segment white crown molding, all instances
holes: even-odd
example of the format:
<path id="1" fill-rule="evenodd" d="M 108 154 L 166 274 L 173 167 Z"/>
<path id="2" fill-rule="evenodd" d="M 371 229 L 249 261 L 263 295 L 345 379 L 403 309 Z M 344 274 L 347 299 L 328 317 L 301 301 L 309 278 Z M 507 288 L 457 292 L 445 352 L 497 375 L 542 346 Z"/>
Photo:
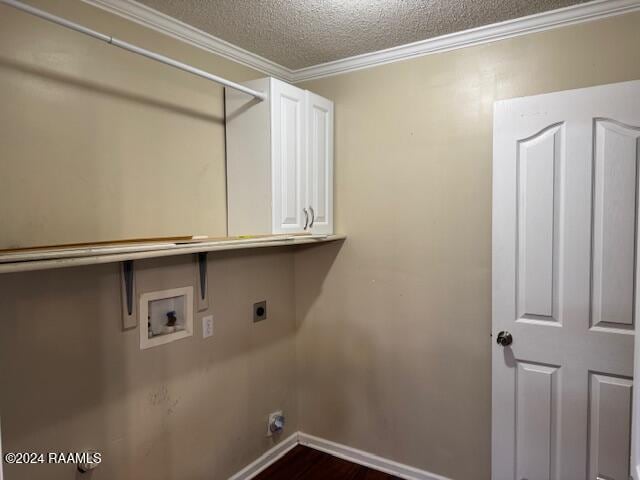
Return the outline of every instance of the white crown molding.
<path id="1" fill-rule="evenodd" d="M 413 58 L 496 41 L 565 26 L 605 18 L 611 16 L 640 10 L 640 0 L 596 0 L 592 2 L 572 6 L 485 26 L 441 36 L 383 50 L 307 67 L 293 71 L 290 80 L 295 83 L 349 72 Z"/>
<path id="2" fill-rule="evenodd" d="M 85 2 L 209 52 L 216 54 L 280 79 L 294 83 L 331 76 L 409 59 L 502 40 L 510 38 L 640 10 L 640 0 L 599 0 L 467 30 L 424 40 L 379 51 L 364 54 L 295 70 L 290 69 L 209 34 L 178 20 L 132 0 L 82 0 Z"/>
<path id="3" fill-rule="evenodd" d="M 188 44 L 231 60 L 283 80 L 291 81 L 291 70 L 267 59 L 209 34 L 149 7 L 132 0 L 82 0 L 82 1 L 161 33 L 165 34 Z"/>

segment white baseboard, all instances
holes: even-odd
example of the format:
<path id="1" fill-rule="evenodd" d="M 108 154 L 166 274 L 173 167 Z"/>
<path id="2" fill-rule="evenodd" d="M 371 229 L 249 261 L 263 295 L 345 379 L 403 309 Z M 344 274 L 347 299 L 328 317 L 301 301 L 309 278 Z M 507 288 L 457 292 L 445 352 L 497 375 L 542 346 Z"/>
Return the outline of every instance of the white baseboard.
<path id="1" fill-rule="evenodd" d="M 360 450 L 300 432 L 297 437 L 300 444 L 332 455 L 339 458 L 408 480 L 451 480 L 446 477 L 412 467 Z"/>
<path id="2" fill-rule="evenodd" d="M 407 480 L 450 480 L 449 478 L 387 459 L 364 451 L 300 432 L 296 432 L 266 452 L 256 460 L 228 479 L 231 480 L 250 480 L 281 458 L 298 444 L 321 451 L 342 459 Z"/>
<path id="3" fill-rule="evenodd" d="M 249 480 L 277 461 L 289 451 L 299 444 L 298 438 L 300 433 L 296 432 L 276 445 L 250 464 L 229 478 L 229 480 Z"/>

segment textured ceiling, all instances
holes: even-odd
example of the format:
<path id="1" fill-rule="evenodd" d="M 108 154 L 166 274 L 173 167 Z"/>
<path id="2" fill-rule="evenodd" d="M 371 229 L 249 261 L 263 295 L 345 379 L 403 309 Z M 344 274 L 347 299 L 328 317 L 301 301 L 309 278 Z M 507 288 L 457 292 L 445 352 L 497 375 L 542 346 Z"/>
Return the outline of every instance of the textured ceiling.
<path id="1" fill-rule="evenodd" d="M 579 3 L 586 0 L 137 0 L 146 5 L 206 32 L 291 69 L 296 69 L 395 46 Z"/>

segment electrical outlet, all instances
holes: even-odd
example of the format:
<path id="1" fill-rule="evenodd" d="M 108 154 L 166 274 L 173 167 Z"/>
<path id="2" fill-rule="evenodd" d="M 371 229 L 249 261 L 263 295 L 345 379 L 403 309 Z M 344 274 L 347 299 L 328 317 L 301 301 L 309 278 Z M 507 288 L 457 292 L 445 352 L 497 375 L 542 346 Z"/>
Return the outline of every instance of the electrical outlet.
<path id="1" fill-rule="evenodd" d="M 253 304 L 253 321 L 258 322 L 267 319 L 267 304 L 266 300 Z"/>
<path id="2" fill-rule="evenodd" d="M 213 316 L 209 315 L 202 318 L 202 332 L 203 338 L 207 338 L 212 336 L 213 334 Z"/>
<path id="3" fill-rule="evenodd" d="M 267 437 L 270 437 L 281 432 L 284 428 L 285 418 L 281 410 L 269 414 L 268 418 L 267 427 Z"/>

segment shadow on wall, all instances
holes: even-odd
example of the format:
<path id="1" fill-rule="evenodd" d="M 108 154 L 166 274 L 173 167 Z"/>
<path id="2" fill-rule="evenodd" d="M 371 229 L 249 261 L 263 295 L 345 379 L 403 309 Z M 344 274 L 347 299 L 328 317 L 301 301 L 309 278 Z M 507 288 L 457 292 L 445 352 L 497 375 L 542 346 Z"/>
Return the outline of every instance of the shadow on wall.
<path id="1" fill-rule="evenodd" d="M 329 272 L 333 266 L 345 242 L 344 239 L 321 245 L 305 245 L 298 248 L 295 253 L 296 275 L 296 283 L 304 283 L 304 289 L 296 290 L 296 316 L 298 323 L 307 316 L 315 302 L 320 296 L 322 292 L 324 283 Z M 307 258 L 314 258 L 313 269 L 306 269 L 301 265 Z M 313 270 L 312 275 L 310 270 Z"/>
<path id="2" fill-rule="evenodd" d="M 226 252 L 209 256 L 209 311 L 194 313 L 194 336 L 141 352 L 138 329 L 122 331 L 119 264 L 4 275 L 0 277 L 0 304 L 3 308 L 0 342 L 0 413 L 2 417 L 2 442 L 4 451 L 73 452 L 94 447 L 103 453 L 103 463 L 87 477 L 93 480 L 227 478 L 271 447 L 273 440 L 265 437 L 266 415 L 277 408 L 284 409 L 291 432 L 297 429 L 297 405 L 295 395 L 295 319 L 293 289 L 293 258 L 290 250 L 278 249 L 268 253 Z M 137 293 L 194 285 L 195 263 L 191 256 L 136 261 Z M 12 480 L 66 480 L 76 477 L 75 465 L 5 465 L 6 477 Z M 261 299 L 269 299 L 268 321 L 253 324 L 251 305 Z M 214 315 L 214 336 L 202 339 L 201 316 Z"/>
<path id="3" fill-rule="evenodd" d="M 12 173 L 0 179 L 3 202 L 0 211 L 10 219 L 9 225 L 0 236 L 0 248 L 8 249 L 47 245 L 172 236 L 181 235 L 185 232 L 220 233 L 224 225 L 224 175 L 224 117 L 221 111 L 221 89 L 216 86 L 203 85 L 204 93 L 190 87 L 194 81 L 187 73 L 177 79 L 140 79 L 146 70 L 128 70 L 125 63 L 96 70 L 94 65 L 76 59 L 63 49 L 62 53 L 51 53 L 50 66 L 40 66 L 0 56 L 0 82 L 7 123 L 0 133 L 0 142 L 6 146 L 5 160 Z M 8 206 L 11 202 L 21 205 L 10 210 Z M 202 96 L 212 99 L 210 103 L 201 101 Z"/>
<path id="4" fill-rule="evenodd" d="M 109 86 L 87 81 L 79 78 L 53 71 L 48 69 L 40 68 L 6 59 L 0 58 L 0 70 L 36 77 L 55 83 L 66 88 L 74 88 L 124 101 L 135 103 L 145 107 L 150 107 L 182 115 L 209 122 L 213 122 L 219 125 L 224 125 L 224 117 L 185 107 L 176 103 L 167 102 L 160 99 L 131 92 Z"/>
<path id="5" fill-rule="evenodd" d="M 297 356 L 300 411 L 300 431 L 343 442 L 354 421 L 358 421 L 351 405 L 352 401 L 373 410 L 378 410 L 379 390 L 388 389 L 389 385 L 380 385 L 370 381 L 370 376 L 365 373 L 377 369 L 381 357 L 371 336 L 371 331 L 348 319 L 344 312 L 349 309 L 349 305 L 359 301 L 348 287 L 337 291 L 332 286 L 327 287 L 328 278 L 340 270 L 339 257 L 347 254 L 352 245 L 350 240 L 343 240 L 320 246 L 311 246 L 300 248 L 295 252 Z M 322 412 L 324 430 L 315 430 L 313 422 L 305 423 L 303 414 L 315 416 L 313 411 Z M 379 425 L 371 424 L 369 431 L 376 436 Z M 361 311 L 366 316 L 367 306 L 363 305 Z M 326 302 L 326 295 L 331 295 L 331 302 Z M 382 415 L 379 420 L 386 422 Z"/>

